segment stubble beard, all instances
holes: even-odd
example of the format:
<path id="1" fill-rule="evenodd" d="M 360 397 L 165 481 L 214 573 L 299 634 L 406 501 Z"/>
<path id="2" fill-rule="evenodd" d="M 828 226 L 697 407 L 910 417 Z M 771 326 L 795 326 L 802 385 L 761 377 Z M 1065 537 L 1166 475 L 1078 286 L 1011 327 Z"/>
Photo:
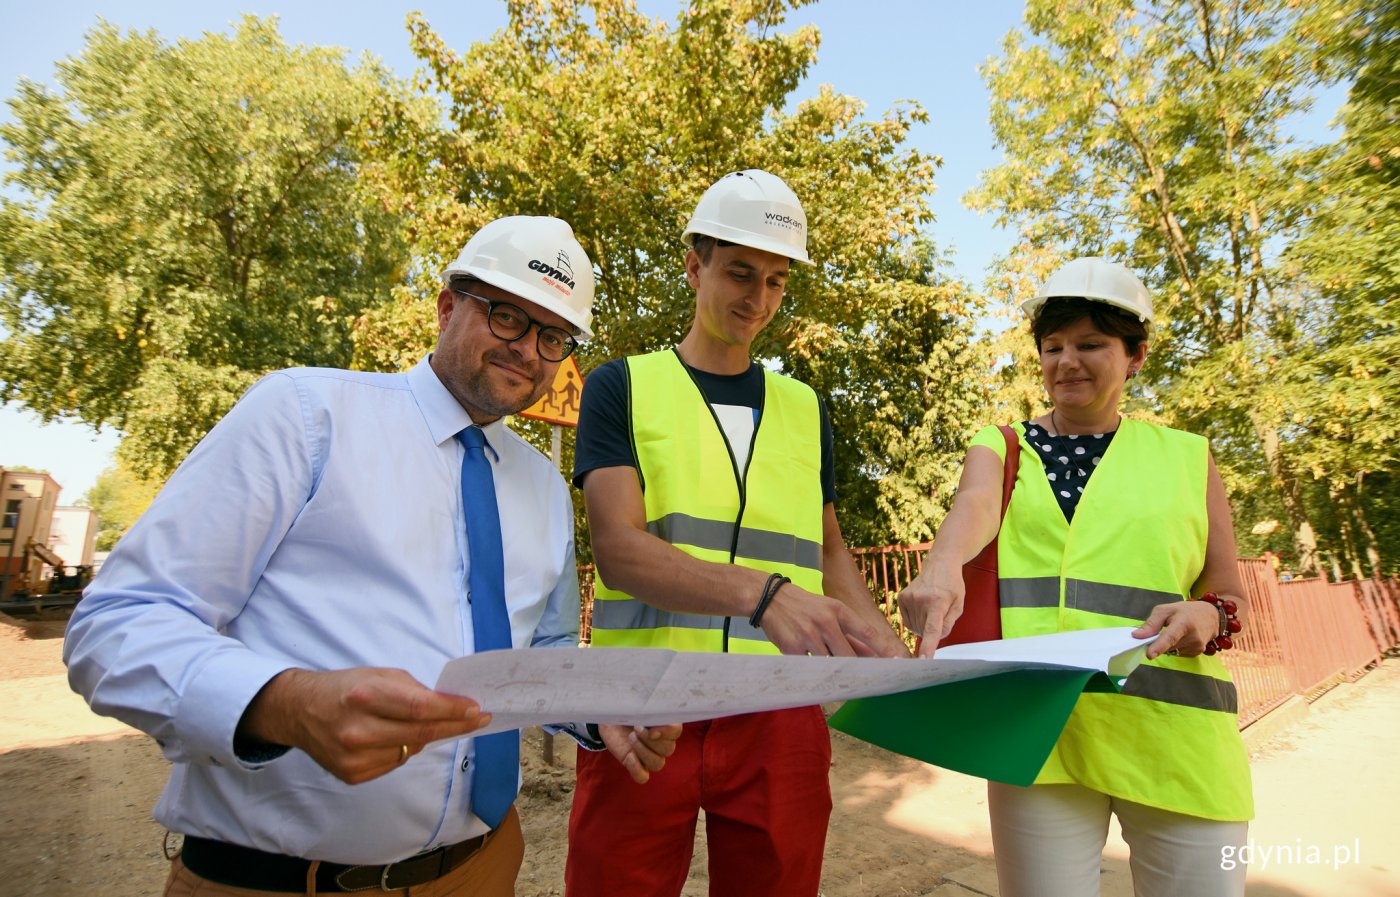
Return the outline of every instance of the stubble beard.
<path id="1" fill-rule="evenodd" d="M 497 418 L 515 414 L 534 405 L 547 390 L 549 385 L 545 378 L 542 366 L 536 363 L 531 374 L 532 380 L 522 399 L 520 388 L 504 387 L 499 380 L 507 375 L 493 369 L 491 363 L 495 352 L 489 352 L 482 356 L 480 367 L 466 373 L 461 381 L 459 401 L 480 412 Z M 528 367 L 515 358 L 503 359 L 503 363 L 519 368 Z"/>

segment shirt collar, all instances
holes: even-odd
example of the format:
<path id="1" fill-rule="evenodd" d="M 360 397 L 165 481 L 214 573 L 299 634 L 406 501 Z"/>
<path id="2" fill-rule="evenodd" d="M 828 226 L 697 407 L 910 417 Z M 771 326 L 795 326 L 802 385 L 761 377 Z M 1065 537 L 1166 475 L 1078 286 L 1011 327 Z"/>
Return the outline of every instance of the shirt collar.
<path id="1" fill-rule="evenodd" d="M 409 386 L 423 415 L 435 444 L 440 445 L 454 439 L 459 432 L 474 424 L 470 416 L 445 386 L 430 365 L 431 352 L 407 372 Z M 506 430 L 503 417 L 481 427 L 487 444 L 496 459 L 500 458 L 499 447 L 504 444 Z"/>

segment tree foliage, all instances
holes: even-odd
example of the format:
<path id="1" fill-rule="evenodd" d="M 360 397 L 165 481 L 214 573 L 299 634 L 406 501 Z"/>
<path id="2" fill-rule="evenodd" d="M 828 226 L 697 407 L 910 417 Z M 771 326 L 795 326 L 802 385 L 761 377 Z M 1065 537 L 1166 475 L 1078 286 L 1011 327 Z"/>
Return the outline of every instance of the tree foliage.
<path id="1" fill-rule="evenodd" d="M 83 499 L 83 503 L 97 513 L 99 526 L 95 547 L 97 551 L 110 551 L 120 538 L 148 508 L 158 492 L 161 484 L 158 480 L 144 478 L 127 466 L 119 462 L 101 472 Z"/>
<path id="2" fill-rule="evenodd" d="M 930 541 L 952 501 L 968 439 L 985 420 L 987 385 L 991 371 L 987 345 L 969 333 L 969 322 L 976 318 L 981 300 L 959 281 L 949 278 L 931 241 L 923 236 L 912 241 L 886 274 L 888 281 L 876 315 L 857 331 L 837 331 L 831 344 L 820 352 L 793 355 L 790 363 L 794 373 L 807 382 L 832 383 L 835 454 L 855 463 L 841 481 L 843 509 L 859 510 L 841 523 L 850 542 L 865 545 Z"/>
<path id="3" fill-rule="evenodd" d="M 15 170 L 6 177 L 18 197 L 0 200 L 0 401 L 20 400 L 46 420 L 65 415 L 125 430 L 124 456 L 143 471 L 168 472 L 260 372 L 291 365 L 344 365 L 351 357 L 350 323 L 366 308 L 383 301 L 402 272 L 404 253 L 395 218 L 358 185 L 359 134 L 375 99 L 388 88 L 384 75 L 368 64 L 350 72 L 339 51 L 286 46 L 272 21 L 245 18 L 230 35 L 215 34 L 167 45 L 154 33 L 123 33 L 103 23 L 90 32 L 82 53 L 58 63 L 55 89 L 23 80 L 10 104 L 14 121 L 0 129 Z"/>
<path id="4" fill-rule="evenodd" d="M 1329 62 L 1353 82 L 1338 119 L 1344 130 L 1340 140 L 1316 154 L 1318 177 L 1316 212 L 1290 255 L 1313 282 L 1320 313 L 1313 316 L 1315 333 L 1306 353 L 1290 361 L 1285 373 L 1290 403 L 1307 413 L 1297 421 L 1312 437 L 1301 446 L 1300 459 L 1326 487 L 1328 503 L 1333 506 L 1336 536 L 1351 560 L 1351 573 L 1359 573 L 1364 558 L 1369 573 L 1379 572 L 1382 540 L 1376 532 L 1400 504 L 1393 473 L 1400 465 L 1400 404 L 1400 287 L 1400 131 L 1400 6 L 1380 3 L 1341 10 L 1329 35 Z M 1390 555 L 1400 548 L 1392 538 Z"/>
<path id="5" fill-rule="evenodd" d="M 446 106 L 443 115 L 419 102 L 400 101 L 385 115 L 384 154 L 372 168 L 382 195 L 413 220 L 420 296 L 437 293 L 433 276 L 479 225 L 501 214 L 551 214 L 570 221 L 597 268 L 596 339 L 580 349 L 584 371 L 606 359 L 674 344 L 690 324 L 694 298 L 684 279 L 680 236 L 692 207 L 708 185 L 729 171 L 759 166 L 782 176 L 805 201 L 814 267 L 795 266 L 782 312 L 754 346 L 756 355 L 808 381 L 830 399 L 834 427 L 843 441 L 838 479 L 852 541 L 884 541 L 934 512 L 929 503 L 889 501 L 877 509 L 880 478 L 903 477 L 940 501 L 947 498 L 948 452 L 971 430 L 969 389 L 961 372 L 931 389 L 931 366 L 963 363 L 970 331 L 968 296 L 929 274 L 929 254 L 912 241 L 932 217 L 927 204 L 938 160 L 903 145 L 911 125 L 925 120 L 924 110 L 910 103 L 869 120 L 862 102 L 826 86 L 792 108 L 789 99 L 815 59 L 820 37 L 812 26 L 781 32 L 786 14 L 802 0 L 692 0 L 672 22 L 650 19 L 625 0 L 519 0 L 509 3 L 509 23 L 489 41 L 456 54 L 418 17 L 409 18 L 414 49 L 427 67 L 420 86 Z M 430 346 L 433 326 L 422 301 L 403 295 L 360 320 L 357 363 L 367 367 L 400 366 Z M 878 423 L 874 411 L 909 398 L 930 441 L 921 452 L 894 447 L 894 439 L 910 437 L 893 422 Z M 918 376 L 894 369 L 884 337 L 917 321 L 930 325 L 904 351 L 926 367 Z"/>
<path id="6" fill-rule="evenodd" d="M 1307 5 L 1280 0 L 1031 1 L 1026 10 L 1026 34 L 1013 33 L 984 73 L 993 94 L 993 125 L 1007 161 L 986 173 L 971 201 L 1020 231 L 1028 246 L 1061 254 L 1103 254 L 1126 261 L 1155 289 L 1158 328 L 1149 362 L 1149 403 L 1172 422 L 1210 435 L 1236 489 L 1271 486 L 1289 524 L 1303 566 L 1314 563 L 1317 504 L 1308 497 L 1322 466 L 1340 473 L 1347 463 L 1334 452 L 1338 430 L 1363 431 L 1371 399 L 1365 390 L 1347 395 L 1315 387 L 1337 368 L 1313 354 L 1332 313 L 1314 275 L 1287 253 L 1308 227 L 1325 183 L 1315 168 L 1317 152 L 1290 139 L 1286 122 L 1309 107 L 1315 86 L 1339 75 L 1333 42 L 1361 5 L 1339 0 Z M 1252 436 L 1241 442 L 1241 423 Z"/>

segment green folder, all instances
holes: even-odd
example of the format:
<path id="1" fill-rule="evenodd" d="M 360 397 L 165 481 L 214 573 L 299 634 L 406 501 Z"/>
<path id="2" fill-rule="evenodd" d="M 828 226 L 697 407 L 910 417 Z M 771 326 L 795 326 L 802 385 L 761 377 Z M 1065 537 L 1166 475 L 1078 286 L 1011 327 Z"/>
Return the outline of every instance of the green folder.
<path id="1" fill-rule="evenodd" d="M 1068 668 L 1044 668 L 1019 670 L 888 695 L 847 701 L 829 720 L 831 727 L 893 752 L 967 774 L 1020 786 L 1031 785 L 1048 757 L 1082 692 L 1117 692 L 1120 682 L 1102 671 Z"/>

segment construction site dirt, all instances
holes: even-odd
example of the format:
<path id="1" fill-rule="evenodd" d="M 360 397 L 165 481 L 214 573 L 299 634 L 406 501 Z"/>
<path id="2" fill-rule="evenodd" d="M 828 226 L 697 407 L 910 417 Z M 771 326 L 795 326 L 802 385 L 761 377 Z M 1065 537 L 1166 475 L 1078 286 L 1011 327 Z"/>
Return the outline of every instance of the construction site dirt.
<path id="1" fill-rule="evenodd" d="M 0 615 L 0 814 L 7 836 L 0 844 L 0 894 L 12 897 L 59 897 L 96 892 L 112 897 L 146 897 L 160 893 L 168 865 L 163 854 L 166 833 L 149 815 L 169 768 L 152 740 L 115 721 L 94 715 L 68 688 L 60 655 L 65 613 L 48 611 L 22 621 Z M 1400 740 L 1400 661 L 1389 660 L 1354 684 L 1338 686 L 1267 741 L 1254 745 L 1253 768 L 1259 816 L 1250 829 L 1249 897 L 1397 897 L 1400 893 L 1400 775 L 1393 748 Z M 982 781 L 909 760 L 833 732 L 832 784 L 835 806 L 827 841 L 822 893 L 826 897 L 962 897 L 997 894 Z M 529 897 L 562 894 L 567 822 L 573 784 L 574 747 L 557 738 L 554 765 L 544 763 L 541 733 L 534 729 L 524 736 L 524 788 L 519 803 L 528 847 L 516 894 Z M 1132 894 L 1126 847 L 1113 831 L 1103 867 L 1103 894 L 1107 897 Z M 702 818 L 691 873 L 684 895 L 707 894 Z M 948 721 L 949 737 L 956 737 L 956 720 Z"/>

